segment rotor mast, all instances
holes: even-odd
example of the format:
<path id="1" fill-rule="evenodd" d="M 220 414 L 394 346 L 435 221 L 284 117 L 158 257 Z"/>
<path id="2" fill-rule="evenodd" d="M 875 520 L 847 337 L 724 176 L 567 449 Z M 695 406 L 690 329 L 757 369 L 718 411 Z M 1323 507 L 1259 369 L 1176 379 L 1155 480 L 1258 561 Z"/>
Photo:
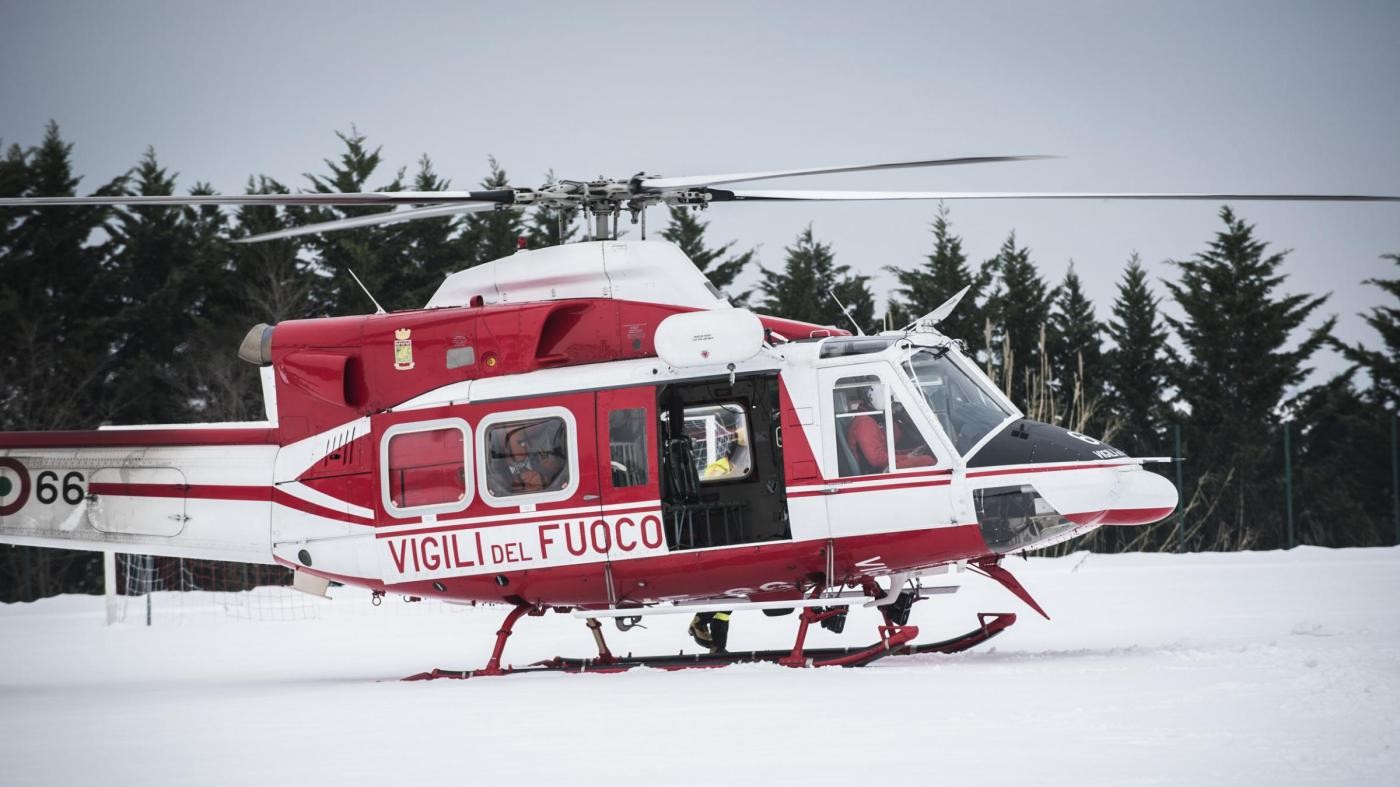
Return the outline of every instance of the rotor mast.
<path id="1" fill-rule="evenodd" d="M 591 181 L 563 181 L 540 190 L 516 190 L 514 205 L 530 204 L 551 207 L 561 210 L 576 209 L 582 212 L 585 225 L 585 232 L 589 240 L 614 240 L 618 238 L 621 214 L 625 211 L 630 214 L 631 224 L 640 224 L 642 239 L 646 237 L 645 209 L 658 204 L 701 206 L 707 205 L 710 198 L 705 190 L 692 188 L 664 191 L 649 189 L 642 184 L 647 175 L 641 173 L 628 180 L 599 178 Z"/>

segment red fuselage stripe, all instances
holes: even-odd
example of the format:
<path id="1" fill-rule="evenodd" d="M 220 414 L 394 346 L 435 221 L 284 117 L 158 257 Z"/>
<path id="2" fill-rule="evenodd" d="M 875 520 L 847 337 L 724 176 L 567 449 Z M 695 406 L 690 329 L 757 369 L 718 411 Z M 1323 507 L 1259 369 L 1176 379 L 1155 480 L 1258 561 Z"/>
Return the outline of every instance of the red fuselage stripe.
<path id="1" fill-rule="evenodd" d="M 951 479 L 940 479 L 938 480 L 912 481 L 907 483 L 865 486 L 857 486 L 846 484 L 832 484 L 833 488 L 829 490 L 811 490 L 800 492 L 789 493 L 788 498 L 799 498 L 833 494 L 859 493 L 925 487 L 931 487 L 947 485 L 951 484 Z"/>
<path id="2" fill-rule="evenodd" d="M 1125 466 L 1133 463 L 1121 462 L 1114 463 L 1101 463 L 1054 466 L 1037 466 L 1033 465 L 1013 466 L 983 471 L 967 472 L 966 477 L 971 478 L 998 475 L 1047 472 L 1068 471 L 1111 468 Z"/>
<path id="3" fill-rule="evenodd" d="M 193 428 L 189 429 L 149 429 L 35 432 L 0 432 L 0 448 L 22 448 L 26 449 L 179 446 L 260 445 L 278 445 L 277 429 L 269 428 Z"/>
<path id="4" fill-rule="evenodd" d="M 201 485 L 95 482 L 89 485 L 90 493 L 101 495 L 140 497 L 169 497 L 253 501 L 267 501 L 271 499 L 271 488 L 263 486 L 227 485 Z"/>
<path id="5" fill-rule="evenodd" d="M 1133 526 L 1153 523 L 1164 519 L 1173 512 L 1176 508 L 1162 507 L 1158 508 L 1119 508 L 1063 515 L 1065 519 L 1078 524 L 1093 524 L 1111 526 Z"/>
<path id="6" fill-rule="evenodd" d="M 915 481 L 899 484 L 860 486 L 852 486 L 857 483 L 878 479 L 891 479 L 897 476 L 886 474 L 878 474 L 832 479 L 823 479 L 822 483 L 837 488 L 836 492 L 860 492 L 884 489 L 899 489 L 920 486 L 935 486 L 951 483 L 947 480 L 930 482 L 926 481 Z M 1084 470 L 1125 466 L 1132 463 L 1117 462 L 1115 463 L 1097 463 L 1046 467 L 1031 465 L 1009 466 L 987 470 L 966 472 L 966 477 L 971 478 L 997 475 Z M 927 478 L 931 476 L 948 476 L 952 474 L 952 470 L 940 470 L 931 472 L 902 474 L 898 476 L 914 479 Z M 790 498 L 836 493 L 832 491 L 818 489 L 789 493 Z"/>
<path id="7" fill-rule="evenodd" d="M 856 476 L 844 476 L 836 479 L 824 480 L 825 483 L 833 484 L 838 483 L 853 483 L 858 482 L 890 479 L 896 475 L 885 473 L 875 473 Z M 944 476 L 951 476 L 953 471 L 949 468 L 931 471 L 905 472 L 898 473 L 897 477 L 916 479 Z"/>

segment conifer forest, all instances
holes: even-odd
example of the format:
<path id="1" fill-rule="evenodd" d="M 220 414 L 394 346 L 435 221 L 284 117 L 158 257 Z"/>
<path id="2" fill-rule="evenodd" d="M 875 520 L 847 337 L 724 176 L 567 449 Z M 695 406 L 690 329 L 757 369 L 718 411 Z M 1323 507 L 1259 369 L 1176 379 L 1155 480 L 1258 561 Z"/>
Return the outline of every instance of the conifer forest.
<path id="1" fill-rule="evenodd" d="M 898 286 L 883 309 L 866 276 L 841 259 L 810 224 L 766 267 L 740 242 L 709 237 L 704 213 L 673 209 L 660 236 L 678 245 L 731 301 L 777 316 L 868 331 L 903 327 L 969 286 L 959 308 L 938 328 L 958 340 L 1029 417 L 1097 436 L 1133 455 L 1180 459 L 1150 466 L 1180 482 L 1180 513 L 1148 528 L 1104 528 L 1055 550 L 1180 551 L 1277 549 L 1299 544 L 1338 547 L 1396 544 L 1395 431 L 1400 399 L 1400 248 L 1374 250 L 1395 265 L 1393 277 L 1368 281 L 1378 305 L 1363 315 L 1372 338 L 1354 346 L 1333 337 L 1326 295 L 1293 290 L 1283 269 L 1287 253 L 1258 235 L 1245 212 L 1222 204 L 1214 236 L 1199 238 L 1194 256 L 1169 262 L 1167 276 L 1155 280 L 1135 253 L 1123 259 L 1113 302 L 1096 309 L 1073 266 L 1060 281 L 1046 280 L 1029 239 L 1010 233 L 990 260 L 968 259 L 953 211 L 932 209 L 926 257 L 886 268 Z M 92 429 L 102 424 L 240 421 L 264 417 L 257 369 L 235 357 L 238 343 L 254 323 L 372 311 L 373 306 L 343 270 L 352 269 L 388 311 L 422 307 L 446 274 L 514 253 L 522 236 L 532 249 L 580 239 L 573 218 L 545 210 L 488 212 L 248 245 L 230 243 L 240 237 L 382 210 L 374 208 L 86 208 L 0 210 L 0 321 L 9 331 L 0 351 L 0 430 Z M 183 181 L 150 149 L 124 176 L 94 185 L 72 169 L 72 144 L 52 122 L 36 145 L 11 144 L 0 153 L 0 196 L 212 194 L 206 183 Z M 425 154 L 413 170 L 388 171 L 376 146 L 353 130 L 300 183 L 250 175 L 248 193 L 433 190 L 451 187 Z M 0 546 L 0 603 L 67 592 L 102 592 L 101 553 Z M 1322 352 L 1338 352 L 1348 364 L 1340 374 L 1320 380 L 1310 372 Z M 505 165 L 492 159 L 482 188 L 507 185 Z"/>

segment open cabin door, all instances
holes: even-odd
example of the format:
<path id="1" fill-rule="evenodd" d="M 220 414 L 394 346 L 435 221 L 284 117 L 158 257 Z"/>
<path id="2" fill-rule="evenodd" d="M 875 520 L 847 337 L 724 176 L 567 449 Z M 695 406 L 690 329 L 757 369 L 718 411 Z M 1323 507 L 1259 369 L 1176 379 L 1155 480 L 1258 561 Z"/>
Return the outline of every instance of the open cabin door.
<path id="1" fill-rule="evenodd" d="M 657 404 L 660 433 L 661 497 L 666 541 L 672 551 L 709 549 L 792 539 L 779 435 L 778 374 L 763 373 L 730 379 L 718 378 L 674 383 L 658 388 Z"/>

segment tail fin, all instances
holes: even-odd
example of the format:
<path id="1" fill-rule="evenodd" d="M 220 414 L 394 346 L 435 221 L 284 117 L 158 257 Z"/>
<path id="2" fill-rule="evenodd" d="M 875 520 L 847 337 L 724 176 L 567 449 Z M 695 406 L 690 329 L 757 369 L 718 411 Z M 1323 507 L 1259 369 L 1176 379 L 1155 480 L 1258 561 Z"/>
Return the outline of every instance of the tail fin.
<path id="1" fill-rule="evenodd" d="M 268 424 L 240 424 L 224 426 L 154 427 L 76 432 L 0 432 L 0 543 L 89 550 L 103 550 L 253 563 L 272 563 L 271 519 L 274 466 L 278 450 L 275 428 Z"/>

